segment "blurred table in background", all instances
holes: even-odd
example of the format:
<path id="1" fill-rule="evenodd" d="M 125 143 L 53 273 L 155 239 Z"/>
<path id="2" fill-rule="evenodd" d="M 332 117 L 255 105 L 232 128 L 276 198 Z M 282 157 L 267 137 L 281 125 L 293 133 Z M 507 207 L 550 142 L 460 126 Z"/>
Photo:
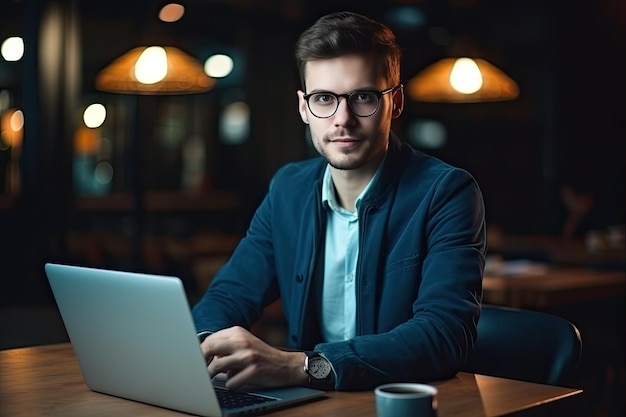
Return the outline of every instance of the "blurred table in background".
<path id="1" fill-rule="evenodd" d="M 558 236 L 544 235 L 508 235 L 495 228 L 491 228 L 488 233 L 489 254 L 500 254 L 505 259 L 526 259 L 545 262 L 553 265 L 577 267 L 591 267 L 599 269 L 626 270 L 626 252 L 623 228 L 612 228 L 606 231 L 591 231 L 584 238 L 564 239 Z"/>
<path id="2" fill-rule="evenodd" d="M 626 276 L 624 271 L 599 270 L 580 267 L 553 267 L 535 263 L 529 263 L 519 267 L 515 273 L 498 274 L 487 271 L 483 280 L 483 299 L 485 303 L 501 305 L 518 308 L 541 309 L 551 308 L 555 306 L 570 303 L 599 300 L 603 298 L 623 296 L 626 292 Z"/>

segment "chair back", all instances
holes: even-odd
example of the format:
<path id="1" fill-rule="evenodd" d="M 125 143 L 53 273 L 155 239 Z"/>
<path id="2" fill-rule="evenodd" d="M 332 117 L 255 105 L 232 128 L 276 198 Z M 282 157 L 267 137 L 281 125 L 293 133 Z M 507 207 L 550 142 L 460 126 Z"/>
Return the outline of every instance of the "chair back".
<path id="1" fill-rule="evenodd" d="M 566 385 L 573 377 L 577 369 L 582 353 L 582 339 L 576 326 L 562 317 L 542 312 L 487 305 L 483 305 L 482 311 L 478 324 L 478 334 L 475 348 L 470 354 L 463 370 L 474 373 L 553 385 Z"/>

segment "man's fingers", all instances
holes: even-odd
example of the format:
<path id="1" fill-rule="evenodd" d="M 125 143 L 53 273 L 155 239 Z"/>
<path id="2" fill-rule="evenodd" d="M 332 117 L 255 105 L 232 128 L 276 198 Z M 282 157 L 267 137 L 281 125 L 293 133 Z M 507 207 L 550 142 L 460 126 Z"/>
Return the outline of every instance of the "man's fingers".
<path id="1" fill-rule="evenodd" d="M 232 390 L 237 390 L 241 388 L 246 384 L 250 382 L 247 382 L 252 379 L 254 370 L 253 371 L 253 367 L 248 367 L 235 371 L 230 369 L 227 374 L 228 377 L 226 383 L 226 387 Z"/>
<path id="2" fill-rule="evenodd" d="M 201 349 L 208 363 L 211 362 L 207 359 L 217 356 L 226 356 L 230 355 L 236 351 L 235 347 L 227 340 L 223 338 L 212 338 L 215 334 L 206 338 L 201 345 Z"/>
<path id="3" fill-rule="evenodd" d="M 271 361 L 271 350 L 255 336 L 248 331 L 240 327 L 232 327 L 212 334 L 205 338 L 201 346 L 204 355 L 207 360 L 207 370 L 212 377 L 224 372 L 228 376 L 226 386 L 232 389 L 237 389 L 250 382 L 259 383 L 260 370 L 266 362 Z"/>
<path id="4" fill-rule="evenodd" d="M 234 355 L 229 355 L 225 356 L 214 356 L 212 361 L 208 365 L 208 369 L 211 375 L 213 376 L 223 372 L 229 372 L 233 371 L 238 372 L 238 368 L 241 367 L 240 362 L 234 358 Z"/>

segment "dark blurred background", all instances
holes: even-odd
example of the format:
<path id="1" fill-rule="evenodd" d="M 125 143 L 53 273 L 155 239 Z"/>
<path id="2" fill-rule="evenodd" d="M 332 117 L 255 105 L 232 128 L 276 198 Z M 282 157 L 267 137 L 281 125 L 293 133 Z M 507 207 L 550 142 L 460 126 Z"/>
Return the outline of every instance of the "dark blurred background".
<path id="1" fill-rule="evenodd" d="M 55 308 L 43 272 L 43 263 L 51 261 L 180 275 L 194 301 L 241 237 L 275 170 L 285 163 L 314 155 L 299 117 L 295 91 L 300 87 L 292 52 L 298 35 L 317 18 L 330 11 L 350 10 L 368 15 L 392 27 L 403 50 L 402 82 L 406 85 L 413 76 L 438 59 L 460 53 L 484 58 L 515 79 L 521 92 L 516 100 L 484 103 L 424 103 L 407 98 L 404 114 L 393 126 L 396 133 L 416 147 L 472 172 L 484 192 L 490 236 L 494 253 L 502 236 L 538 236 L 590 245 L 590 238 L 614 231 L 623 233 L 626 123 L 626 2 L 619 0 L 416 0 L 354 1 L 330 0 L 184 0 L 185 14 L 178 22 L 166 23 L 157 18 L 164 1 L 0 0 L 0 42 L 15 35 L 24 38 L 24 57 L 13 63 L 0 58 L 0 114 L 19 108 L 25 117 L 21 144 L 0 146 L 0 306 L 5 312 L 5 346 L 11 347 L 63 338 L 57 318 L 36 312 Z M 173 45 L 203 62 L 216 52 L 230 55 L 234 61 L 233 73 L 218 80 L 209 92 L 181 95 L 141 95 L 108 93 L 95 89 L 96 74 L 121 55 L 139 45 Z M 106 120 L 98 129 L 84 130 L 83 111 L 94 102 L 107 108 Z M 623 257 L 606 267 L 623 269 Z M 528 250 L 543 260 L 542 250 Z M 234 103 L 245 110 L 232 113 Z M 16 316 L 28 324 L 16 324 Z"/>

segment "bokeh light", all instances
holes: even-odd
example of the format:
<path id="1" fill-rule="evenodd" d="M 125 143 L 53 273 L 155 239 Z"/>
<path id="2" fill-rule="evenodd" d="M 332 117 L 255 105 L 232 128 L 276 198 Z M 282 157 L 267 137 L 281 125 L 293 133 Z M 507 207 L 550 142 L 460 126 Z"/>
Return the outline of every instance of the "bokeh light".
<path id="1" fill-rule="evenodd" d="M 222 78 L 228 76 L 232 71 L 234 67 L 233 59 L 229 56 L 224 54 L 215 54 L 207 59 L 204 65 L 204 70 L 207 75 L 214 78 Z"/>
<path id="2" fill-rule="evenodd" d="M 243 101 L 237 101 L 226 105 L 221 115 L 220 126 L 220 135 L 223 142 L 230 145 L 240 144 L 246 141 L 248 138 L 250 126 L 250 110 L 248 104 Z"/>
<path id="3" fill-rule="evenodd" d="M 11 62 L 18 61 L 23 57 L 24 51 L 24 43 L 22 37 L 8 37 L 2 44 L 0 51 L 1 54 L 4 59 Z"/>
<path id="4" fill-rule="evenodd" d="M 163 6 L 159 12 L 159 20 L 169 23 L 175 22 L 181 19 L 185 12 L 185 9 L 183 5 L 176 3 L 170 3 Z"/>
<path id="5" fill-rule="evenodd" d="M 95 103 L 88 106 L 85 110 L 83 114 L 83 120 L 86 126 L 90 128 L 97 128 L 101 126 L 104 122 L 106 118 L 106 108 L 101 103 Z"/>
<path id="6" fill-rule="evenodd" d="M 439 149 L 446 145 L 447 139 L 447 132 L 445 126 L 440 122 L 436 120 L 426 119 L 419 119 L 410 123 L 408 133 L 409 138 L 412 144 L 420 148 L 427 149 Z"/>
<path id="7" fill-rule="evenodd" d="M 3 113 L 0 122 L 0 136 L 2 139 L 3 145 L 7 147 L 17 147 L 21 145 L 23 137 L 24 115 L 22 111 L 18 109 L 10 109 Z"/>
<path id="8" fill-rule="evenodd" d="M 109 162 L 105 161 L 100 161 L 96 166 L 94 172 L 94 177 L 95 181 L 99 184 L 105 185 L 111 183 L 113 176 L 113 167 Z"/>

